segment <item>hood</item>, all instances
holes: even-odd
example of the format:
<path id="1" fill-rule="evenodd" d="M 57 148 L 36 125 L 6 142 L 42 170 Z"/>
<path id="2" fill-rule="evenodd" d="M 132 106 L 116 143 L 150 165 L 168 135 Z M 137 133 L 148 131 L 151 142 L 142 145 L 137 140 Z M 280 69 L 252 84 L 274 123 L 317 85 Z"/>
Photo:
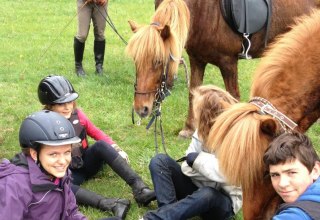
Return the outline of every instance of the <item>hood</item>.
<path id="1" fill-rule="evenodd" d="M 0 178 L 2 178 L 9 175 L 16 174 L 21 174 L 28 173 L 28 169 L 26 169 L 27 162 L 25 157 L 21 154 L 19 154 L 15 156 L 13 160 L 15 160 L 17 164 L 13 163 L 15 162 L 10 162 L 9 160 L 5 159 L 2 160 L 0 164 Z"/>
<path id="2" fill-rule="evenodd" d="M 318 178 L 313 184 L 309 186 L 303 195 L 301 195 L 298 199 L 298 201 L 308 200 L 311 201 L 320 202 L 320 178 Z"/>

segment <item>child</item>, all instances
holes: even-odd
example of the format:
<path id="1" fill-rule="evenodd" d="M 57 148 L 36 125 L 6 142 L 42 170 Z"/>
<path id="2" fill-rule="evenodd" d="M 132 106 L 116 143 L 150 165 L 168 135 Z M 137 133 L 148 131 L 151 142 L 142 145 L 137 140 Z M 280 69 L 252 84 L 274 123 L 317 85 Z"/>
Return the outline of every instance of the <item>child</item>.
<path id="1" fill-rule="evenodd" d="M 299 133 L 284 133 L 275 139 L 274 139 L 266 151 L 264 157 L 264 162 L 270 175 L 272 184 L 275 190 L 283 200 L 285 202 L 278 208 L 276 215 L 271 219 L 276 220 L 299 219 L 320 219 L 320 162 L 319 158 L 310 141 L 307 136 Z"/>
<path id="2" fill-rule="evenodd" d="M 74 196 L 69 186 L 70 180 L 70 171 L 68 171 L 68 167 L 71 160 L 71 144 L 78 143 L 80 140 L 76 135 L 71 123 L 63 117 L 56 113 L 48 111 L 41 111 L 29 115 L 23 122 L 20 128 L 19 137 L 20 145 L 22 148 L 22 153 L 16 155 L 11 162 L 4 160 L 0 165 L 0 213 L 1 219 L 61 219 L 65 220 L 70 219 L 86 219 L 78 210 Z"/>
<path id="3" fill-rule="evenodd" d="M 139 175 L 131 169 L 127 162 L 128 158 L 127 154 L 107 135 L 95 126 L 80 109 L 76 108 L 76 100 L 78 95 L 69 81 L 62 76 L 48 76 L 41 80 L 38 87 L 38 94 L 39 100 L 45 107 L 45 109 L 51 110 L 59 113 L 68 119 L 72 123 L 77 134 L 81 140 L 81 144 L 73 147 L 72 156 L 72 162 L 70 168 L 72 170 L 73 184 L 72 189 L 76 196 L 77 202 L 99 208 L 103 210 L 110 210 L 110 207 L 116 207 L 119 203 L 125 205 L 129 205 L 128 200 L 119 199 L 111 200 L 79 187 L 84 181 L 93 177 L 100 169 L 105 162 L 132 188 L 135 200 L 139 204 L 147 206 L 153 200 L 155 200 L 155 193 L 144 183 Z M 96 142 L 90 146 L 88 144 L 87 135 L 96 140 Z"/>
<path id="4" fill-rule="evenodd" d="M 214 154 L 207 153 L 204 145 L 214 120 L 221 111 L 237 101 L 228 93 L 214 86 L 199 86 L 193 93 L 193 107 L 195 118 L 195 124 L 197 129 L 186 152 L 186 159 L 181 166 L 174 160 L 167 155 L 161 154 L 156 155 L 151 161 L 149 166 L 155 190 L 159 209 L 147 212 L 143 217 L 144 220 L 156 220 L 160 219 L 167 220 L 178 220 L 187 219 L 199 215 L 204 219 L 213 219 L 222 220 L 230 218 L 241 208 L 242 202 L 242 193 L 240 188 L 228 185 L 219 170 L 218 165 L 218 160 Z"/>

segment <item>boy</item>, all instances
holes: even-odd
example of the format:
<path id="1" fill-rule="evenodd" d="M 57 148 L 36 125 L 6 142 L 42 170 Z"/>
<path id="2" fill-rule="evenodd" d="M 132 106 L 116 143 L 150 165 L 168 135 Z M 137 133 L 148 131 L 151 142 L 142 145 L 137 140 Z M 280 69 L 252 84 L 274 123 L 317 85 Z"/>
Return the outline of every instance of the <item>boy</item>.
<path id="1" fill-rule="evenodd" d="M 270 175 L 272 184 L 275 190 L 279 195 L 283 199 L 284 203 L 280 205 L 273 220 L 302 219 L 320 219 L 320 180 L 319 176 L 320 172 L 320 160 L 310 141 L 307 136 L 299 133 L 284 133 L 276 138 L 269 146 L 264 155 L 264 162 Z"/>

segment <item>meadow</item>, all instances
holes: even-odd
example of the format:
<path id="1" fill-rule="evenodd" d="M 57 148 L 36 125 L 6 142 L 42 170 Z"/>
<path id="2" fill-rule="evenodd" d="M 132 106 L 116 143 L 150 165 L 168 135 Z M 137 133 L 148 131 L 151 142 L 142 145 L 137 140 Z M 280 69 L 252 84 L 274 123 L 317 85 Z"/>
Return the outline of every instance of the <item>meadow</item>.
<path id="1" fill-rule="evenodd" d="M 128 153 L 131 165 L 151 186 L 151 181 L 148 166 L 151 157 L 155 155 L 155 143 L 153 126 L 147 131 L 146 126 L 150 119 L 142 120 L 141 125 L 133 124 L 131 117 L 135 76 L 135 69 L 132 60 L 125 55 L 124 51 L 126 46 L 108 25 L 106 31 L 106 51 L 104 65 L 104 74 L 101 78 L 95 74 L 93 51 L 93 36 L 91 28 L 86 44 L 83 64 L 88 76 L 84 78 L 78 78 L 74 72 L 73 39 L 77 29 L 76 6 L 76 1 L 57 0 L 53 1 L 27 0 L 16 0 L 14 1 L 3 1 L 0 5 L 0 131 L 0 158 L 10 158 L 16 153 L 20 151 L 18 136 L 19 127 L 23 119 L 30 113 L 42 109 L 37 96 L 37 89 L 39 81 L 44 77 L 50 74 L 56 74 L 65 76 L 70 80 L 80 96 L 77 100 L 77 104 L 97 126 L 108 134 Z M 178 133 L 183 126 L 187 115 L 188 101 L 188 89 L 186 85 L 184 69 L 181 67 L 171 96 L 166 99 L 162 105 L 162 122 L 168 154 L 177 159 L 183 156 L 190 140 L 178 138 Z M 132 33 L 127 21 L 134 20 L 139 23 L 148 24 L 154 11 L 153 0 L 110 0 L 108 12 L 118 31 L 124 39 L 129 40 Z M 130 199 L 132 203 L 127 219 L 131 220 L 140 218 L 147 210 L 156 208 L 156 202 L 152 203 L 150 207 L 138 207 L 134 200 L 130 189 L 109 167 L 105 167 L 95 178 L 87 182 L 82 186 L 109 197 L 121 197 Z M 239 81 L 242 101 L 247 101 L 252 76 L 259 59 L 239 62 Z M 204 84 L 213 84 L 224 88 L 223 82 L 219 70 L 215 67 L 208 65 L 206 70 Z M 112 215 L 109 213 L 103 213 L 93 208 L 81 206 L 80 210 L 90 219 L 96 219 Z M 307 131 L 319 150 L 319 125 L 315 124 Z M 159 151 L 163 152 L 159 135 Z M 183 58 L 188 59 L 186 52 Z"/>

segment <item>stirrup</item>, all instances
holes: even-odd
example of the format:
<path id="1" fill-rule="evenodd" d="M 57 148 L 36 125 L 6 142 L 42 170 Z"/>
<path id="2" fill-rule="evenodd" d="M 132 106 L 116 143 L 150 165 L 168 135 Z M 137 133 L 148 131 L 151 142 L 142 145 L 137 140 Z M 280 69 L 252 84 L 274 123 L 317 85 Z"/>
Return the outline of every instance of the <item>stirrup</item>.
<path id="1" fill-rule="evenodd" d="M 244 39 L 247 43 L 247 48 L 243 42 L 242 45 L 242 52 L 238 54 L 238 58 L 241 59 L 252 59 L 252 56 L 248 54 L 249 51 L 251 46 L 251 42 L 249 38 L 250 34 L 244 33 L 243 32 L 243 37 Z"/>

